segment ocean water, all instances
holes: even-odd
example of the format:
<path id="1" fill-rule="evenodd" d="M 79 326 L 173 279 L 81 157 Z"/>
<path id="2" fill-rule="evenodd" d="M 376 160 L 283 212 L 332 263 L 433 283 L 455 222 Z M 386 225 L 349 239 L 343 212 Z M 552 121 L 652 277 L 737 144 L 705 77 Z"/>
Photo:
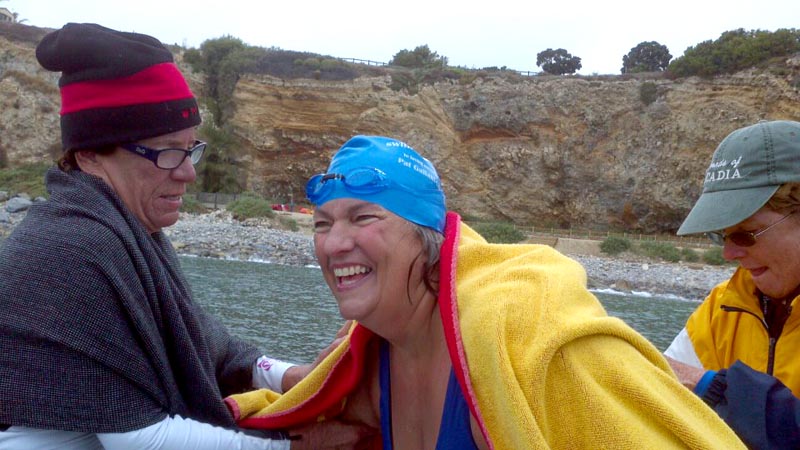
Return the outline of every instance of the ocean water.
<path id="1" fill-rule="evenodd" d="M 225 324 L 233 334 L 253 342 L 271 356 L 294 362 L 310 362 L 333 338 L 343 322 L 339 314 L 335 301 L 327 287 L 318 268 L 310 267 L 293 267 L 264 263 L 191 257 L 181 257 L 180 261 L 196 300 Z M 630 294 L 607 290 L 594 292 L 610 315 L 621 318 L 663 351 L 682 327 L 691 312 L 698 306 L 697 302 L 673 296 L 654 296 L 643 292 Z"/>

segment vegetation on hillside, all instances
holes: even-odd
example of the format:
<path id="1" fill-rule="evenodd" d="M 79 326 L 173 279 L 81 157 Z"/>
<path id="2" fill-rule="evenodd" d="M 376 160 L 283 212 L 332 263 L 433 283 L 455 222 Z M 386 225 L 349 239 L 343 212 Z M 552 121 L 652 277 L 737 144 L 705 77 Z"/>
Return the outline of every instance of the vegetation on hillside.
<path id="1" fill-rule="evenodd" d="M 476 222 L 469 225 L 490 243 L 517 243 L 523 241 L 526 236 L 511 223 L 505 222 Z"/>
<path id="2" fill-rule="evenodd" d="M 38 44 L 47 32 L 52 31 L 47 29 L 28 25 L 20 23 L 6 22 L 0 22 L 0 37 L 10 41 L 31 44 Z"/>
<path id="3" fill-rule="evenodd" d="M 643 240 L 635 243 L 626 238 L 618 236 L 609 236 L 600 243 L 601 252 L 610 256 L 617 256 L 627 253 L 634 255 L 643 256 L 651 259 L 664 261 L 674 263 L 682 261 L 687 262 L 697 262 L 701 260 L 705 263 L 711 265 L 718 265 L 731 264 L 722 257 L 722 247 L 711 247 L 698 254 L 698 251 L 692 248 L 679 248 L 670 243 L 661 241 L 649 240 Z"/>
<path id="4" fill-rule="evenodd" d="M 437 54 L 437 52 L 431 51 L 427 45 L 417 46 L 412 52 L 404 49 L 395 54 L 389 64 L 415 69 L 423 68 L 430 69 L 447 67 L 448 58 Z"/>
<path id="5" fill-rule="evenodd" d="M 208 144 L 202 160 L 196 167 L 197 177 L 195 184 L 200 191 L 214 193 L 218 192 L 235 194 L 243 192 L 246 188 L 241 182 L 240 169 L 240 144 L 233 133 L 231 124 L 220 126 L 205 122 L 199 129 L 199 134 Z"/>
<path id="6" fill-rule="evenodd" d="M 272 218 L 275 214 L 271 207 L 271 202 L 255 194 L 249 192 L 244 194 L 237 199 L 227 205 L 226 209 L 231 212 L 234 218 L 238 220 L 243 220 L 251 218 L 257 218 L 261 217 Z"/>
<path id="7" fill-rule="evenodd" d="M 190 49 L 185 52 L 183 57 L 185 61 L 189 63 L 195 71 L 202 72 L 205 78 L 202 95 L 206 106 L 212 115 L 216 126 L 223 126 L 234 114 L 233 93 L 237 82 L 244 73 L 253 71 L 256 61 L 267 51 L 262 48 L 247 45 L 237 38 L 230 36 L 203 41 L 199 49 Z"/>
<path id="8" fill-rule="evenodd" d="M 0 167 L 0 191 L 4 191 L 11 195 L 22 193 L 28 194 L 31 198 L 40 197 L 47 197 L 47 193 L 44 185 L 44 175 L 47 169 L 53 165 L 49 163 L 41 162 L 40 163 L 26 164 L 13 168 L 4 168 Z"/>
<path id="9" fill-rule="evenodd" d="M 783 57 L 800 52 L 800 30 L 794 29 L 780 29 L 774 32 L 758 30 L 748 30 L 740 29 L 725 32 L 716 40 L 703 42 L 687 49 L 682 56 L 671 62 L 668 68 L 671 75 L 675 77 L 700 76 L 708 77 L 721 74 L 729 74 L 765 63 L 776 57 Z"/>
<path id="10" fill-rule="evenodd" d="M 655 83 L 651 81 L 646 81 L 641 84 L 640 89 L 640 101 L 645 105 L 649 105 L 657 99 L 658 95 L 657 87 Z"/>

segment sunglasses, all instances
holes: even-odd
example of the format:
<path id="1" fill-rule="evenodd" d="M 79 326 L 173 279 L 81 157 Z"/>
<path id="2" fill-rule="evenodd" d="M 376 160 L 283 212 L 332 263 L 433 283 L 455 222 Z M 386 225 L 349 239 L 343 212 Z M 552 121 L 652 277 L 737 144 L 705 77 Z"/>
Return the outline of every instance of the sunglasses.
<path id="1" fill-rule="evenodd" d="M 161 149 L 159 150 L 147 147 L 140 144 L 132 143 L 120 145 L 122 148 L 151 161 L 160 169 L 174 169 L 181 165 L 188 155 L 190 158 L 192 165 L 196 165 L 200 160 L 207 146 L 206 142 L 195 140 L 190 150 L 174 148 Z"/>
<path id="2" fill-rule="evenodd" d="M 756 242 L 756 238 L 785 220 L 796 212 L 791 212 L 775 222 L 760 230 L 755 232 L 751 232 L 739 231 L 728 234 L 718 231 L 705 233 L 713 243 L 720 246 L 724 246 L 725 242 L 729 241 L 740 247 L 748 247 L 753 246 Z"/>

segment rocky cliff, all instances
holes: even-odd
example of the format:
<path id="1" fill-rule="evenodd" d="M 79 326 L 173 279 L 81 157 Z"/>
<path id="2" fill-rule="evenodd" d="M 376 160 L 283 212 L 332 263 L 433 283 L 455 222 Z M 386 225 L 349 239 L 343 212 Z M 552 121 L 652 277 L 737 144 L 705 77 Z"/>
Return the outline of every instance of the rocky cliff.
<path id="1" fill-rule="evenodd" d="M 249 189 L 281 199 L 302 199 L 304 182 L 310 175 L 324 170 L 334 150 L 353 134 L 379 134 L 401 138 L 435 163 L 440 172 L 450 207 L 467 215 L 511 221 L 524 225 L 626 229 L 650 232 L 674 232 L 700 192 L 705 169 L 716 144 L 732 130 L 765 119 L 800 120 L 800 54 L 768 70 L 752 70 L 710 80 L 695 78 L 671 80 L 661 77 L 530 77 L 484 74 L 468 82 L 450 80 L 421 86 L 414 92 L 392 90 L 390 76 L 364 76 L 351 81 L 288 80 L 254 75 L 243 77 L 236 86 L 234 128 L 241 141 L 242 176 Z M 35 43 L 11 40 L 0 34 L 0 154 L 9 166 L 51 158 L 59 150 L 57 76 L 40 70 L 33 55 Z M 641 92 L 644 83 L 655 83 L 656 93 L 653 103 L 642 102 Z M 200 92 L 201 77 L 189 74 L 196 92 Z"/>

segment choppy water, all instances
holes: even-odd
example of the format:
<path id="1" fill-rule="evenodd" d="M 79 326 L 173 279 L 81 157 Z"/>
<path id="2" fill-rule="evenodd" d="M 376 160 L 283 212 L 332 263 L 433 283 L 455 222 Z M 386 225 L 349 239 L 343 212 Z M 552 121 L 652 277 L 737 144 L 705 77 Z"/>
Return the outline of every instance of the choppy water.
<path id="1" fill-rule="evenodd" d="M 318 269 L 291 267 L 271 264 L 203 258 L 181 257 L 181 264 L 192 287 L 195 299 L 228 326 L 231 333 L 253 342 L 271 356 L 297 362 L 310 362 L 331 340 L 343 322 L 333 299 Z M 659 349 L 664 350 L 682 327 L 686 319 L 699 303 L 675 298 L 640 295 L 628 295 L 610 292 L 595 292 L 610 315 L 619 317 L 654 343 Z"/>

